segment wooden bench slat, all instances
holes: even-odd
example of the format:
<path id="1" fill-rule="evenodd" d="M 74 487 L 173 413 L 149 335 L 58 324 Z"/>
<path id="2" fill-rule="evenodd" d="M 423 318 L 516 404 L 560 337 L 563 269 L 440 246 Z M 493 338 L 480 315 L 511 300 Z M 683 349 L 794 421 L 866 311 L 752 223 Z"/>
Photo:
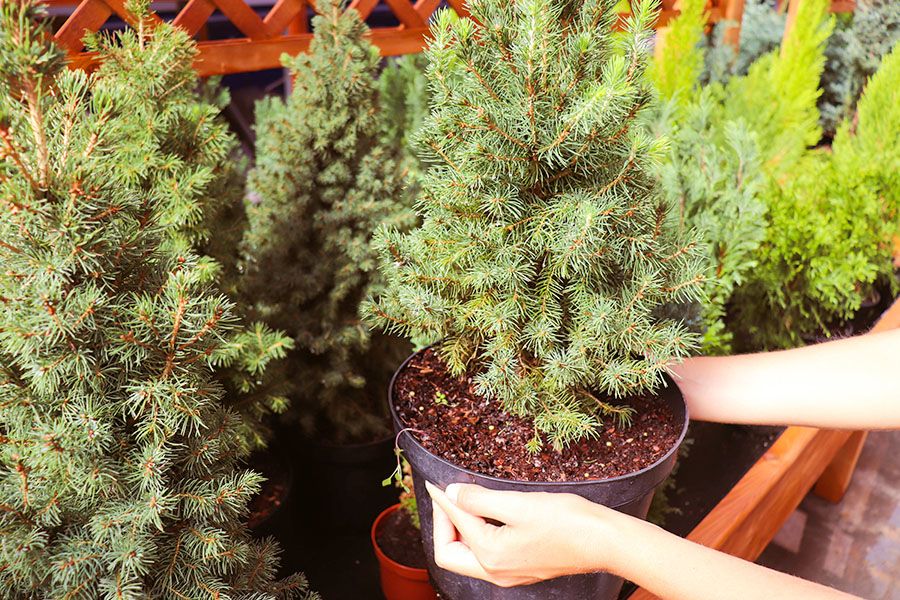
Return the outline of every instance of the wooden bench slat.
<path id="1" fill-rule="evenodd" d="M 867 433 L 820 429 L 805 427 L 788 427 L 763 456 L 697 526 L 686 538 L 690 540 L 748 560 L 755 560 L 773 538 L 789 515 L 793 512 L 817 481 L 824 491 L 838 498 L 843 495 L 850 480 Z M 871 332 L 875 333 L 900 327 L 900 300 L 896 300 L 882 316 Z M 640 589 L 630 596 L 630 600 L 649 600 L 656 597 L 645 590 Z"/>

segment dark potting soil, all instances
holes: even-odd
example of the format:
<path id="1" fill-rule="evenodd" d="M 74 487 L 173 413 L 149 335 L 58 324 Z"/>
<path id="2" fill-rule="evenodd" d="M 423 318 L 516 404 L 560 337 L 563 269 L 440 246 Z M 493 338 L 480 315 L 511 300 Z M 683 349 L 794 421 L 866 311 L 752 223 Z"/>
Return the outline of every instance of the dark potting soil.
<path id="1" fill-rule="evenodd" d="M 423 548 L 419 529 L 414 526 L 405 509 L 399 509 L 388 514 L 381 523 L 376 533 L 376 542 L 380 549 L 391 559 L 405 566 L 422 569 L 426 568 L 426 560 Z"/>
<path id="2" fill-rule="evenodd" d="M 581 440 L 559 453 L 547 444 L 540 453 L 530 454 L 525 446 L 534 434 L 533 423 L 528 419 L 503 413 L 498 402 L 490 402 L 476 393 L 471 376 L 453 377 L 434 350 L 429 349 L 412 359 L 397 377 L 394 390 L 396 409 L 404 426 L 415 430 L 414 435 L 425 448 L 434 454 L 465 468 L 487 475 L 511 480 L 556 482 L 616 477 L 645 468 L 660 459 L 676 442 L 680 433 L 675 417 L 670 410 L 649 398 L 635 397 L 622 402 L 635 410 L 631 426 L 623 430 L 611 425 L 602 429 L 597 438 Z M 434 401 L 438 391 L 446 398 L 442 403 Z"/>

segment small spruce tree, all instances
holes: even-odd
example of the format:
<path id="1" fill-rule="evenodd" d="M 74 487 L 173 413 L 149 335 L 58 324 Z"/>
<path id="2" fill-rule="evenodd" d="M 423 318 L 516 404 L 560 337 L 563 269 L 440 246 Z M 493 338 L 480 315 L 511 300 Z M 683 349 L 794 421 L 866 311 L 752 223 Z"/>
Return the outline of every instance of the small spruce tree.
<path id="1" fill-rule="evenodd" d="M 408 349 L 394 337 L 371 334 L 360 321 L 359 302 L 381 286 L 370 238 L 380 222 L 404 228 L 412 219 L 411 211 L 405 208 L 401 172 L 381 139 L 376 76 L 379 59 L 377 49 L 365 38 L 368 29 L 354 9 L 342 10 L 341 0 L 329 0 L 317 6 L 321 12 L 314 20 L 315 33 L 309 53 L 283 60 L 293 76 L 294 88 L 286 101 L 272 97 L 258 103 L 256 163 L 248 178 L 247 210 L 249 225 L 243 240 L 245 270 L 241 294 L 251 302 L 255 315 L 293 337 L 297 349 L 289 353 L 284 371 L 291 380 L 300 418 L 307 433 L 324 435 L 338 441 L 364 440 L 389 431 L 384 390 L 394 364 Z"/>
<path id="2" fill-rule="evenodd" d="M 597 0 L 575 3 L 564 0 L 481 0 L 470 3 L 471 20 L 443 10 L 436 19 L 428 52 L 433 109 L 420 135 L 420 147 L 435 164 L 428 169 L 418 204 L 423 225 L 406 234 L 384 228 L 379 235 L 383 271 L 390 281 L 386 293 L 365 308 L 372 319 L 384 327 L 439 343 L 438 350 L 453 373 L 471 372 L 479 392 L 511 413 L 533 417 L 535 434 L 529 449 L 538 450 L 545 436 L 556 448 L 594 433 L 604 416 L 627 422 L 629 412 L 614 399 L 655 388 L 671 359 L 686 355 L 697 341 L 681 323 L 659 318 L 657 308 L 666 303 L 699 297 L 704 263 L 693 240 L 680 237 L 668 221 L 672 206 L 656 189 L 654 167 L 664 147 L 637 119 L 651 98 L 645 73 L 657 3 L 636 2 L 623 35 L 615 34 L 615 0 Z"/>
<path id="3" fill-rule="evenodd" d="M 422 125 L 429 112 L 429 93 L 427 79 L 424 72 L 427 65 L 424 55 L 420 53 L 404 56 L 397 59 L 389 59 L 379 75 L 378 82 L 382 129 L 381 135 L 386 145 L 393 149 L 393 159 L 414 176 L 423 169 L 414 148 L 413 137 Z"/>
<path id="4" fill-rule="evenodd" d="M 393 60 L 389 60 L 382 70 L 378 80 L 382 130 L 380 134 L 382 143 L 389 149 L 392 158 L 400 168 L 403 181 L 404 198 L 400 200 L 405 206 L 412 207 L 420 190 L 422 176 L 427 166 L 415 150 L 413 141 L 415 133 L 419 130 L 428 114 L 429 89 L 424 72 L 427 63 L 423 54 L 412 54 Z"/>
<path id="5" fill-rule="evenodd" d="M 860 0 L 854 12 L 851 30 L 851 50 L 853 65 L 853 82 L 850 94 L 854 100 L 859 97 L 868 80 L 878 69 L 883 56 L 887 55 L 900 41 L 900 4 L 894 0 Z"/>
<path id="6" fill-rule="evenodd" d="M 216 87 L 214 80 L 201 85 L 192 64 L 197 51 L 194 43 L 182 30 L 166 28 L 165 69 L 158 53 L 162 47 L 152 39 L 150 30 L 139 23 L 136 33 L 110 39 L 91 35 L 87 45 L 105 57 L 98 71 L 100 78 L 120 82 L 121 93 L 115 99 L 119 108 L 146 122 L 145 135 L 154 152 L 147 157 L 153 168 L 144 169 L 140 184 L 144 194 L 159 207 L 160 220 L 174 253 L 193 252 L 203 257 L 197 267 L 231 296 L 235 295 L 237 250 L 241 228 L 246 222 L 242 205 L 244 172 L 237 142 L 219 113 L 228 100 L 227 92 Z M 285 391 L 273 366 L 292 346 L 292 339 L 257 322 L 248 328 L 236 328 L 218 356 L 216 376 L 226 386 L 228 403 L 242 414 L 243 438 L 249 449 L 264 445 L 269 434 L 268 415 L 286 410 Z M 136 15 L 146 14 L 150 4 L 144 0 L 128 4 Z M 239 306 L 236 312 L 243 313 L 245 307 Z"/>
<path id="7" fill-rule="evenodd" d="M 185 187 L 165 190 L 166 171 L 174 161 L 157 136 L 170 114 L 132 97 L 144 91 L 118 69 L 103 67 L 95 76 L 65 69 L 64 52 L 52 45 L 41 11 L 29 1 L 0 4 L 0 263 L 0 452 L 0 588 L 7 597 L 92 599 L 187 598 L 272 599 L 307 595 L 305 582 L 298 575 L 276 583 L 277 548 L 273 541 L 252 542 L 240 521 L 262 478 L 238 466 L 244 447 L 240 416 L 227 409 L 210 367 L 237 329 L 231 305 L 210 283 L 210 261 L 192 255 L 171 231 L 183 219 L 172 208 L 191 206 L 198 192 L 191 174 L 175 166 L 170 172 Z M 159 65 L 182 67 L 187 37 L 168 26 L 119 35 L 120 47 L 103 46 L 100 59 L 144 61 L 152 55 Z"/>

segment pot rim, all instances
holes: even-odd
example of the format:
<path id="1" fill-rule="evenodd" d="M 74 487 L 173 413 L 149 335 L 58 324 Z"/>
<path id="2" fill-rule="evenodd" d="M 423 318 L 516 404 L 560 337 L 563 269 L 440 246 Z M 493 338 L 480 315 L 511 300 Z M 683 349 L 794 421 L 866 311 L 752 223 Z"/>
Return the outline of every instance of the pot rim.
<path id="1" fill-rule="evenodd" d="M 384 553 L 376 541 L 376 533 L 383 520 L 390 514 L 402 508 L 400 502 L 383 510 L 376 518 L 373 523 L 370 533 L 371 540 L 377 559 L 384 565 L 388 565 L 399 574 L 409 579 L 424 581 L 429 581 L 428 569 L 424 568 L 417 568 L 404 565 L 391 558 Z"/>
<path id="2" fill-rule="evenodd" d="M 686 436 L 690 420 L 689 409 L 679 388 L 670 375 L 664 372 L 664 378 L 667 387 L 672 385 L 684 408 L 684 419 L 681 432 L 672 447 L 661 457 L 651 464 L 637 471 L 632 471 L 620 476 L 601 479 L 592 479 L 573 481 L 533 481 L 501 478 L 477 472 L 451 462 L 427 450 L 412 434 L 409 430 L 403 429 L 397 434 L 395 445 L 399 445 L 399 439 L 401 435 L 406 434 L 409 440 L 423 451 L 438 461 L 460 471 L 480 479 L 505 484 L 512 483 L 529 487 L 545 487 L 549 485 L 564 487 L 574 487 L 627 480 L 651 471 L 669 459 L 681 446 Z M 396 378 L 412 359 L 432 346 L 428 346 L 413 353 L 397 368 L 390 380 L 388 391 L 388 397 L 389 409 L 394 423 L 404 425 L 397 413 L 394 402 L 394 386 Z"/>

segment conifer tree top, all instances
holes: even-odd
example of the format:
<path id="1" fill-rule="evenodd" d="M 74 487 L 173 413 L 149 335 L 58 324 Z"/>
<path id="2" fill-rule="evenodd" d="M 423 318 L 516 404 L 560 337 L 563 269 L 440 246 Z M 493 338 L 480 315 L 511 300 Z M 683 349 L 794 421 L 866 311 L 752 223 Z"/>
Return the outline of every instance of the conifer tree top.
<path id="1" fill-rule="evenodd" d="M 593 432 L 604 414 L 627 420 L 628 412 L 614 405 L 614 398 L 655 388 L 669 361 L 688 352 L 696 341 L 680 324 L 657 317 L 663 303 L 694 298 L 700 293 L 702 263 L 694 241 L 682 239 L 668 221 L 670 206 L 657 191 L 652 169 L 664 145 L 639 124 L 638 117 L 651 98 L 646 75 L 656 2 L 637 3 L 623 33 L 614 33 L 616 1 L 608 0 L 569 1 L 565 0 L 480 0 L 470 4 L 471 20 L 445 11 L 438 16 L 428 52 L 433 111 L 419 137 L 422 151 L 434 164 L 425 177 L 418 208 L 424 223 L 407 235 L 384 230 L 379 239 L 390 290 L 366 308 L 373 319 L 383 326 L 441 344 L 439 350 L 453 372 L 472 371 L 480 394 L 501 401 L 508 412 L 535 417 L 535 449 L 544 433 L 557 448 Z"/>

